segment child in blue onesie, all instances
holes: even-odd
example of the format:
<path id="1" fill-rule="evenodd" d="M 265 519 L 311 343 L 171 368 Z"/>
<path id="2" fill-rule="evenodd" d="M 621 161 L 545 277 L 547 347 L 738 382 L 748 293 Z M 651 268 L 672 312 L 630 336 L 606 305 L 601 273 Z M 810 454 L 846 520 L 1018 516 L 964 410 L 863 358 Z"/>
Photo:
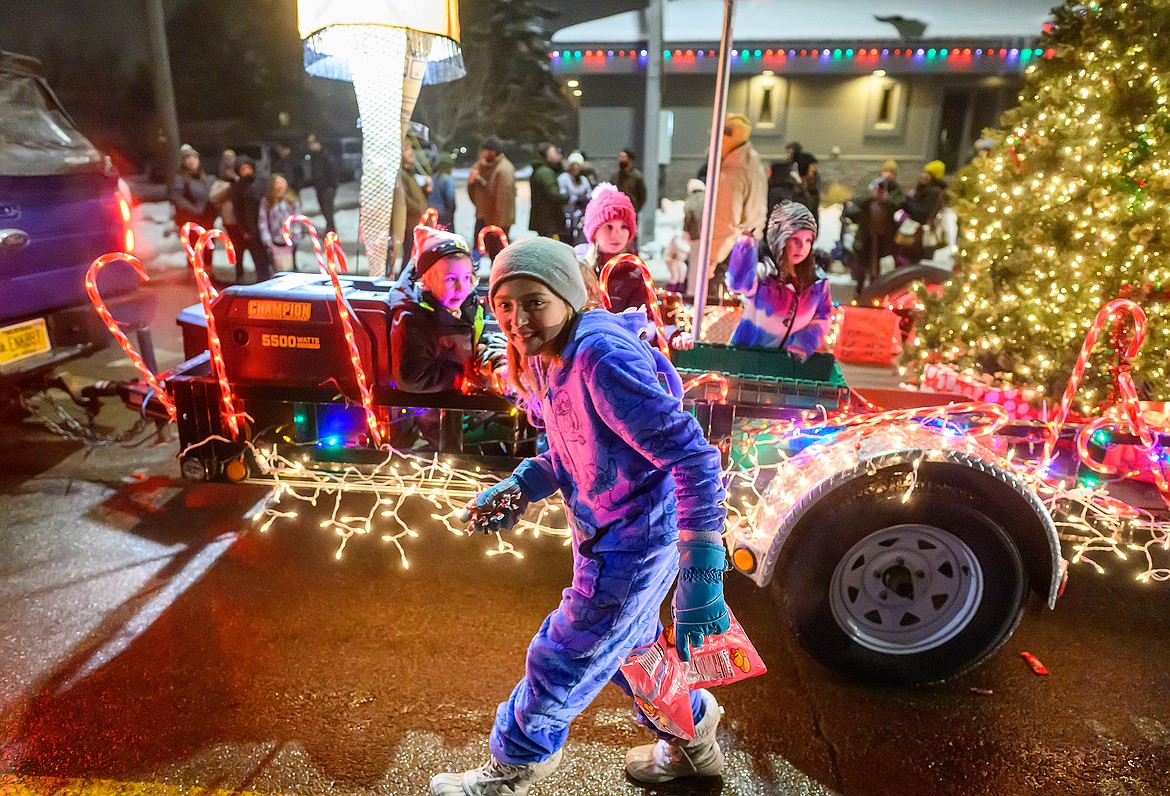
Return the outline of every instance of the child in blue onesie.
<path id="1" fill-rule="evenodd" d="M 766 228 L 767 251 L 760 256 L 758 242 L 748 235 L 742 235 L 733 248 L 728 264 L 727 283 L 730 289 L 744 296 L 744 313 L 730 340 L 731 345 L 782 348 L 801 363 L 821 346 L 830 325 L 832 305 L 829 282 L 818 273 L 812 253 L 812 244 L 816 237 L 817 225 L 810 211 L 798 202 L 782 201 L 773 210 Z"/>
<path id="2" fill-rule="evenodd" d="M 472 528 L 489 531 L 512 528 L 528 504 L 561 490 L 571 524 L 574 577 L 558 608 L 547 617 L 528 649 L 525 676 L 498 710 L 490 740 L 491 758 L 481 769 L 434 776 L 430 791 L 437 796 L 517 796 L 556 770 L 570 723 L 610 681 L 630 693 L 618 666 L 632 649 L 654 642 L 660 634 L 659 609 L 677 575 L 678 583 L 673 601 L 676 646 L 684 659 L 710 635 L 727 631 L 730 621 L 723 597 L 725 495 L 718 450 L 707 442 L 697 421 L 681 408 L 681 380 L 667 359 L 644 341 L 645 314 L 585 310 L 586 286 L 571 247 L 551 239 L 535 238 L 512 243 L 492 265 L 489 297 L 508 344 L 509 376 L 530 414 L 546 428 L 549 450 L 520 464 L 510 476 L 468 504 Z M 658 743 L 629 750 L 625 769 L 636 780 L 651 782 L 721 773 L 725 761 L 715 736 L 721 710 L 709 691 L 690 694 L 697 733 L 691 742 L 661 734 Z"/>

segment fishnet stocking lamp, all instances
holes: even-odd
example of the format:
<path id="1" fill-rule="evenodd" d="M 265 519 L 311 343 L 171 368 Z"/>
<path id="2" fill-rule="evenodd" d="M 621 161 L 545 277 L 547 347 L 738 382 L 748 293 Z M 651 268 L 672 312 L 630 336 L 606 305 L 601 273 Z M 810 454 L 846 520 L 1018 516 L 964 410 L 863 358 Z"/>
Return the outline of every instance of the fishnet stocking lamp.
<path id="1" fill-rule="evenodd" d="M 304 66 L 309 75 L 353 82 L 363 127 L 363 159 L 360 218 L 371 275 L 385 275 L 392 219 L 394 190 L 401 162 L 402 142 L 422 85 L 456 80 L 465 74 L 459 42 L 458 0 L 300 0 L 298 7 L 299 32 L 304 42 Z"/>

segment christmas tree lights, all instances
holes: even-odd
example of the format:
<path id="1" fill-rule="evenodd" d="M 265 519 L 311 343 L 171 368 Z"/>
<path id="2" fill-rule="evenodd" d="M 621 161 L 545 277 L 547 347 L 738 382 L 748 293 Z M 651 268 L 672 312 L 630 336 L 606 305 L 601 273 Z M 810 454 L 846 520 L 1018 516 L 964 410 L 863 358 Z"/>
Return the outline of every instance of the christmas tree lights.
<path id="1" fill-rule="evenodd" d="M 1138 0 L 1124 3 L 1061 5 L 1040 46 L 1053 55 L 1029 66 L 1019 108 L 1004 114 L 1004 131 L 992 134 L 996 147 L 960 172 L 953 187 L 960 228 L 957 274 L 939 299 L 922 292 L 926 315 L 910 355 L 916 364 L 947 362 L 971 373 L 1001 374 L 1005 381 L 1036 386 L 1039 395 L 1055 401 L 1072 374 L 1079 348 L 1100 306 L 1120 295 L 1141 304 L 1152 321 L 1148 339 L 1131 363 L 1142 400 L 1167 400 L 1166 365 L 1170 352 L 1170 324 L 1165 323 L 1170 285 L 1170 78 L 1170 1 Z M 1133 333 L 1120 321 L 1110 332 L 1111 364 L 1099 355 L 1085 373 L 1077 411 L 1092 413 L 1111 401 L 1120 361 Z"/>

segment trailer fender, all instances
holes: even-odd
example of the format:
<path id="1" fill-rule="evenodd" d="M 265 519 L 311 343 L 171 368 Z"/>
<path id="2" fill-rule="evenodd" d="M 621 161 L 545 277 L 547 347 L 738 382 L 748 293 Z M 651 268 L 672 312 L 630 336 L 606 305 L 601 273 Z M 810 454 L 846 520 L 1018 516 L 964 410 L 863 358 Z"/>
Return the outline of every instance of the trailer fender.
<path id="1" fill-rule="evenodd" d="M 995 452 L 968 436 L 953 436 L 917 423 L 892 424 L 860 439 L 845 433 L 837 439 L 811 447 L 781 465 L 759 502 L 725 536 L 733 565 L 763 588 L 771 581 L 793 540 L 815 531 L 816 514 L 831 507 L 862 478 L 896 479 L 910 493 L 915 478 L 960 486 L 985 498 L 1004 522 L 1004 527 L 1021 554 L 1031 588 L 1045 598 L 1049 607 L 1053 608 L 1068 566 L 1061 554 L 1058 533 L 1049 512 L 1033 489 Z"/>

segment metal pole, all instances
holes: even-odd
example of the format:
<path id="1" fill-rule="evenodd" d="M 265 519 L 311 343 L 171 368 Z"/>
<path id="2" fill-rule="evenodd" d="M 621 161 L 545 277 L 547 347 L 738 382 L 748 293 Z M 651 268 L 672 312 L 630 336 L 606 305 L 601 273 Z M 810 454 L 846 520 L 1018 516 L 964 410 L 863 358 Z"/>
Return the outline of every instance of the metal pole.
<path id="1" fill-rule="evenodd" d="M 699 251 L 695 269 L 694 306 L 694 338 L 699 341 L 702 332 L 703 312 L 706 303 L 708 284 L 708 262 L 710 258 L 715 205 L 721 162 L 721 147 L 723 124 L 726 111 L 730 72 L 730 62 L 735 0 L 725 0 L 725 15 L 721 41 L 716 90 L 707 167 L 707 188 L 705 192 Z"/>
<path id="2" fill-rule="evenodd" d="M 644 133 L 642 161 L 646 191 L 646 204 L 639 225 L 645 231 L 642 236 L 643 241 L 655 239 L 655 226 L 659 192 L 659 149 L 662 71 L 663 67 L 663 0 L 650 0 L 644 15 L 646 24 L 647 46 L 648 53 L 645 92 L 644 117 Z"/>
<path id="3" fill-rule="evenodd" d="M 145 0 L 147 23 L 147 39 L 150 56 L 154 98 L 162 135 L 166 168 L 166 180 L 168 184 L 178 167 L 178 150 L 180 146 L 176 104 L 170 60 L 166 37 L 165 18 L 161 0 Z"/>

